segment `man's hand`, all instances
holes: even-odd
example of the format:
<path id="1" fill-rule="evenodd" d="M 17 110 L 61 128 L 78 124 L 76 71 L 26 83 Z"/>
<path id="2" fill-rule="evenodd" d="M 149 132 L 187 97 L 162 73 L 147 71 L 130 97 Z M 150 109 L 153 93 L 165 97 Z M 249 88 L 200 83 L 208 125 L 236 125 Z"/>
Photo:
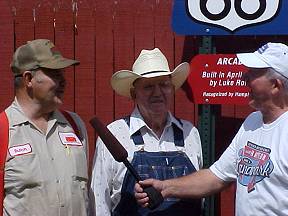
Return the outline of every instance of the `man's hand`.
<path id="1" fill-rule="evenodd" d="M 191 198 L 196 199 L 208 196 L 224 189 L 231 182 L 226 182 L 219 178 L 208 169 L 203 169 L 188 175 L 173 179 L 169 179 L 162 181 L 154 179 L 149 179 L 136 183 L 134 190 L 136 199 L 138 204 L 143 207 L 148 207 L 149 199 L 148 195 L 144 192 L 144 188 L 150 187 L 152 186 L 157 191 L 161 193 L 163 198 L 172 197 L 182 199 L 189 199 Z"/>
<path id="2" fill-rule="evenodd" d="M 154 179 L 146 179 L 148 180 L 140 181 L 140 182 L 135 184 L 135 189 L 134 187 L 135 193 L 135 197 L 137 201 L 138 204 L 143 207 L 148 207 L 149 203 L 149 198 L 147 195 L 147 193 L 145 193 L 143 188 L 147 187 L 152 186 L 158 191 L 162 194 L 162 195 L 164 198 L 163 193 L 164 183 L 165 182 Z"/>

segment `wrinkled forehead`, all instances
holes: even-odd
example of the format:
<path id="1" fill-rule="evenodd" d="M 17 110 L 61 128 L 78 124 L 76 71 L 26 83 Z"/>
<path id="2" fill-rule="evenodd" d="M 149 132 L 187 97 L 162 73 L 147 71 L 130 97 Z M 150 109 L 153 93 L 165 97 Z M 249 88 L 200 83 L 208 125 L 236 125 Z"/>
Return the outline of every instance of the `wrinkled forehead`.
<path id="1" fill-rule="evenodd" d="M 260 77 L 264 75 L 268 72 L 270 68 L 249 68 L 247 72 L 244 74 L 242 78 L 245 79 L 251 78 L 255 78 Z"/>
<path id="2" fill-rule="evenodd" d="M 142 85 L 152 84 L 156 84 L 160 82 L 167 81 L 171 81 L 171 76 L 169 75 L 165 75 L 167 76 L 161 76 L 149 78 L 142 77 L 135 80 L 133 84 L 133 86 Z"/>
<path id="3" fill-rule="evenodd" d="M 52 78 L 59 77 L 63 77 L 64 75 L 65 69 L 52 69 L 44 68 L 40 68 L 36 70 L 35 69 L 36 73 L 42 73 Z"/>

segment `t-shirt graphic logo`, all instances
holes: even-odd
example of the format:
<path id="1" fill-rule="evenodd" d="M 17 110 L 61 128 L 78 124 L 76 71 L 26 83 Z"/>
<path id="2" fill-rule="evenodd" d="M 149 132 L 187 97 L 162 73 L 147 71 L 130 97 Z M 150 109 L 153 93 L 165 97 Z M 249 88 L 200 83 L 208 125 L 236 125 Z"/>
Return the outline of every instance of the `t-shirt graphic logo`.
<path id="1" fill-rule="evenodd" d="M 271 150 L 268 148 L 257 145 L 248 141 L 246 146 L 244 148 L 240 149 L 238 153 L 239 157 L 238 166 L 237 164 L 238 182 L 242 185 L 247 186 L 247 191 L 250 192 L 254 190 L 255 188 L 255 184 L 261 181 L 265 178 L 269 176 L 272 172 L 274 168 L 273 162 L 271 160 L 269 155 L 270 155 Z"/>

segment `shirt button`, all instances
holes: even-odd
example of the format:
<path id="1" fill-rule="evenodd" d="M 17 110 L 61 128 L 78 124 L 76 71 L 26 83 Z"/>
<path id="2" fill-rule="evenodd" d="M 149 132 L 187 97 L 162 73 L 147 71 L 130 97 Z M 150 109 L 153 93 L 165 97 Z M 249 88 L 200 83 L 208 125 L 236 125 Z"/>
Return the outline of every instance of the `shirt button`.
<path id="1" fill-rule="evenodd" d="M 52 156 L 51 160 L 54 161 L 54 158 Z"/>
<path id="2" fill-rule="evenodd" d="M 59 183 L 60 181 L 61 180 L 56 180 L 56 183 Z"/>

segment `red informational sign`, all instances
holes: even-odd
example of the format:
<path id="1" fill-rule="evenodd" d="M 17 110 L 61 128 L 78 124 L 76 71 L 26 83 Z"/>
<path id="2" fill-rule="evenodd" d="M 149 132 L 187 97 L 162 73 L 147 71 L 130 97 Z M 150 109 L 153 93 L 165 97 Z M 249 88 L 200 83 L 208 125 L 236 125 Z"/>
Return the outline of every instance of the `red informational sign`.
<path id="1" fill-rule="evenodd" d="M 188 82 L 190 86 L 192 91 L 193 99 L 194 103 L 203 104 L 233 104 L 238 105 L 243 104 L 247 104 L 249 99 L 249 89 L 246 85 L 246 82 L 242 78 L 243 74 L 247 72 L 247 68 L 243 65 L 239 61 L 235 54 L 200 54 L 193 58 L 190 64 L 190 74 L 188 78 Z"/>

